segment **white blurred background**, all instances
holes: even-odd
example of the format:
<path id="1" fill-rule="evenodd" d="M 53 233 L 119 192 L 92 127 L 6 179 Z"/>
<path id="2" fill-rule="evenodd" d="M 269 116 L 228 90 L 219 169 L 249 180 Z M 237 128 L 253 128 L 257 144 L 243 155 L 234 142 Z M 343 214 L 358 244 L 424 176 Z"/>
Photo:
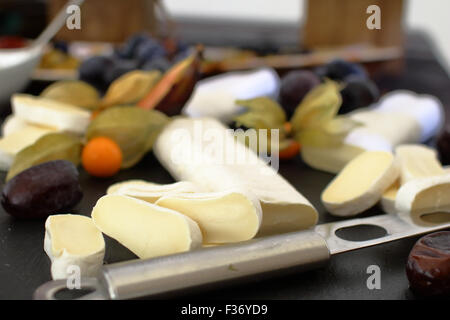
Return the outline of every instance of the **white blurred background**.
<path id="1" fill-rule="evenodd" d="M 272 22 L 277 22 L 296 23 L 302 20 L 304 9 L 304 4 L 302 0 L 228 0 L 224 1 L 198 0 L 181 1 L 179 0 L 163 0 L 171 14 L 175 17 L 191 17 L 206 16 L 209 18 L 230 18 L 249 21 L 254 20 Z M 419 29 L 425 31 L 433 40 L 437 48 L 437 52 L 442 63 L 450 73 L 450 0 L 408 0 L 404 21 L 407 28 L 415 30 Z"/>

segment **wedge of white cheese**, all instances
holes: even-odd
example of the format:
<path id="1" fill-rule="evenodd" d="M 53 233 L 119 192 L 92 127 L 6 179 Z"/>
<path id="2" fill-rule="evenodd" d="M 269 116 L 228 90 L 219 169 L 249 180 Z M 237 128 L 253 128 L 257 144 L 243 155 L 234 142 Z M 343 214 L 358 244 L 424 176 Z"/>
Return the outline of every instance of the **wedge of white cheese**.
<path id="1" fill-rule="evenodd" d="M 248 240 L 254 237 L 258 233 L 262 218 L 261 208 L 258 201 L 254 201 L 240 192 L 225 191 L 223 192 L 200 193 L 180 194 L 174 194 L 165 196 L 156 201 L 157 205 L 171 209 L 182 213 L 196 221 L 202 231 L 204 243 L 230 243 Z"/>
<path id="2" fill-rule="evenodd" d="M 362 212 L 376 204 L 381 197 L 384 191 L 395 182 L 399 175 L 399 169 L 391 152 L 379 151 L 367 151 L 358 156 L 348 163 L 344 168 L 330 183 L 322 193 L 321 198 L 324 205 L 331 214 L 338 216 L 352 216 Z"/>
<path id="3" fill-rule="evenodd" d="M 196 119 L 179 118 L 174 120 L 162 130 L 154 146 L 154 152 L 161 163 L 171 174 L 175 179 L 192 182 L 206 192 L 224 191 L 234 189 L 242 190 L 248 197 L 254 197 L 260 201 L 263 214 L 262 223 L 258 234 L 263 235 L 295 231 L 311 227 L 316 224 L 318 217 L 317 211 L 304 197 L 271 167 L 243 144 L 236 142 L 232 132 L 222 125 L 219 121 L 210 118 Z"/>
<path id="4" fill-rule="evenodd" d="M 400 145 L 395 148 L 395 155 L 400 167 L 401 186 L 402 185 L 413 179 L 437 175 L 441 175 L 445 173 L 444 169 L 439 161 L 435 150 L 424 145 L 412 144 L 410 145 Z"/>
<path id="5" fill-rule="evenodd" d="M 45 135 L 49 133 L 54 132 L 54 130 L 46 128 L 34 126 L 29 126 L 10 134 L 5 137 L 0 138 L 0 170 L 8 171 L 14 160 L 14 159 L 18 152 L 34 143 L 40 138 Z"/>
<path id="6" fill-rule="evenodd" d="M 400 187 L 411 180 L 445 174 L 445 171 L 437 157 L 436 151 L 424 145 L 416 144 L 406 144 L 404 145 L 400 145 L 395 148 L 395 157 L 400 169 L 400 179 L 385 192 L 382 197 L 380 203 L 384 212 L 389 213 L 396 213 L 397 211 L 395 203 L 397 193 Z"/>
<path id="7" fill-rule="evenodd" d="M 173 194 L 184 193 L 191 193 L 199 191 L 199 188 L 192 183 L 186 181 L 182 181 L 170 184 L 160 184 L 148 182 L 141 180 L 131 180 L 129 181 L 121 182 L 110 186 L 107 191 L 107 194 L 119 194 L 129 196 L 134 198 L 143 200 L 150 203 L 154 203 L 161 197 Z"/>
<path id="8" fill-rule="evenodd" d="M 2 136 L 4 137 L 16 132 L 20 131 L 23 129 L 31 127 L 33 128 L 37 127 L 38 128 L 49 129 L 47 130 L 57 131 L 57 129 L 52 127 L 44 126 L 42 126 L 31 124 L 24 120 L 12 114 L 12 115 L 8 116 L 3 123 L 2 128 Z"/>
<path id="9" fill-rule="evenodd" d="M 92 277 L 96 276 L 103 263 L 105 248 L 105 242 L 102 234 L 95 226 L 91 219 L 85 216 L 68 214 L 63 214 L 59 215 L 52 215 L 47 218 L 45 225 L 45 230 L 44 249 L 51 260 L 51 274 L 53 279 L 63 279 L 75 274 L 75 267 L 79 268 L 81 277 Z"/>
<path id="10" fill-rule="evenodd" d="M 141 200 L 121 195 L 113 195 L 105 195 L 99 199 L 92 211 L 92 218 L 96 226 L 105 234 L 115 239 L 142 259 L 188 251 L 201 247 L 202 243 L 202 235 L 197 223 L 188 217 L 176 211 L 158 206 Z"/>
<path id="11" fill-rule="evenodd" d="M 11 100 L 14 115 L 30 123 L 39 125 L 52 127 L 62 131 L 67 131 L 83 135 L 90 121 L 91 117 L 91 113 L 88 111 L 78 107 L 50 99 L 23 94 L 14 94 Z"/>
<path id="12" fill-rule="evenodd" d="M 410 219 L 415 223 L 420 225 L 425 223 L 421 218 L 421 217 L 428 214 L 439 213 L 450 213 L 450 174 L 446 173 L 442 175 L 413 179 L 401 186 L 397 193 L 395 205 L 399 215 L 408 220 Z"/>

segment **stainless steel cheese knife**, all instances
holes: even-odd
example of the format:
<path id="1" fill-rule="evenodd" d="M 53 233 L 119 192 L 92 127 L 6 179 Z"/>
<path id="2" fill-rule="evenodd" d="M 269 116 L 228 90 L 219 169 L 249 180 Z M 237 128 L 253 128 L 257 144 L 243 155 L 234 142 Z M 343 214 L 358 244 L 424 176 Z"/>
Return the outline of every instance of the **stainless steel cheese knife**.
<path id="1" fill-rule="evenodd" d="M 92 291 L 79 299 L 127 299 L 156 296 L 190 288 L 198 287 L 245 278 L 261 274 L 269 275 L 284 272 L 290 269 L 304 271 L 324 266 L 332 255 L 376 245 L 443 229 L 450 228 L 450 221 L 439 224 L 428 223 L 422 227 L 393 215 L 384 214 L 376 216 L 318 225 L 315 229 L 255 239 L 237 244 L 212 247 L 190 252 L 143 260 L 135 260 L 105 265 L 97 278 L 86 278 L 81 280 L 81 288 Z M 364 241 L 350 241 L 337 237 L 336 231 L 361 225 L 377 226 L 386 230 L 386 236 Z M 34 299 L 55 299 L 56 293 L 67 288 L 67 280 L 54 280 L 44 284 L 35 291 Z"/>

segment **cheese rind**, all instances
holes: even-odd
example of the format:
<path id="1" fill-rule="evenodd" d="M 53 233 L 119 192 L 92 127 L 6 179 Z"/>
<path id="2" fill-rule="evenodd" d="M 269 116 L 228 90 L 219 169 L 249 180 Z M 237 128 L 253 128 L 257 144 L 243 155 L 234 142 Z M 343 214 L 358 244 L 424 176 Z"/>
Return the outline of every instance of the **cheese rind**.
<path id="1" fill-rule="evenodd" d="M 112 194 L 101 197 L 97 202 L 92 212 L 92 218 L 96 226 L 105 234 L 115 239 L 142 259 L 188 251 L 201 247 L 202 241 L 202 235 L 197 223 L 188 217 L 176 211 L 165 208 L 137 199 L 125 196 Z"/>
<path id="2" fill-rule="evenodd" d="M 358 214 L 371 207 L 380 199 L 384 191 L 398 178 L 399 170 L 391 153 L 382 151 L 367 151 L 358 156 L 347 164 L 341 172 L 336 176 L 322 193 L 321 198 L 324 205 L 331 214 L 339 216 L 350 216 Z"/>
<path id="3" fill-rule="evenodd" d="M 423 214 L 446 212 L 450 212 L 450 175 L 449 173 L 438 176 L 434 176 L 414 179 L 401 186 L 397 193 L 395 205 L 397 210 L 401 216 L 412 219 L 412 221 L 418 224 L 423 224 L 423 222 L 420 218 Z"/>
<path id="4" fill-rule="evenodd" d="M 318 215 L 316 209 L 293 187 L 271 167 L 270 167 L 253 152 L 244 145 L 235 141 L 233 135 L 217 120 L 208 118 L 198 119 L 188 119 L 180 118 L 174 120 L 162 130 L 154 146 L 154 152 L 160 162 L 171 174 L 177 180 L 192 182 L 206 192 L 212 192 L 239 189 L 249 197 L 254 197 L 260 201 L 263 214 L 262 223 L 258 235 L 264 235 L 288 232 L 309 228 L 317 223 Z M 222 149 L 228 146 L 233 146 L 232 148 Z M 179 156 L 184 154 L 188 157 Z"/>
<path id="5" fill-rule="evenodd" d="M 437 157 L 437 153 L 434 149 L 421 145 L 412 144 L 410 145 L 398 145 L 395 150 L 395 155 L 400 168 L 400 176 L 402 185 L 413 179 L 427 177 L 437 175 L 441 175 L 445 173 L 443 168 Z"/>
<path id="6" fill-rule="evenodd" d="M 186 181 L 182 181 L 170 184 L 159 184 L 148 182 L 141 180 L 131 180 L 127 182 L 123 182 L 110 186 L 107 191 L 107 194 L 119 194 L 128 196 L 145 201 L 150 203 L 154 203 L 160 198 L 167 195 L 182 193 L 192 193 L 200 190 L 192 183 Z"/>
<path id="7" fill-rule="evenodd" d="M 223 192 L 200 193 L 182 194 L 174 194 L 165 196 L 156 201 L 157 205 L 178 211 L 191 218 L 198 223 L 203 235 L 203 241 L 206 243 L 230 243 L 248 240 L 254 237 L 258 231 L 260 226 L 262 217 L 260 205 L 258 201 L 254 201 L 242 193 L 229 191 Z"/>
<path id="8" fill-rule="evenodd" d="M 81 277 L 92 277 L 97 275 L 103 263 L 105 248 L 105 244 L 102 233 L 97 229 L 91 219 L 85 216 L 68 214 L 62 214 L 60 215 L 52 215 L 47 218 L 45 226 L 44 250 L 51 260 L 51 274 L 53 279 L 64 279 L 71 275 L 73 271 L 70 267 L 75 266 L 79 267 Z"/>
<path id="9" fill-rule="evenodd" d="M 91 118 L 91 113 L 78 107 L 49 99 L 40 97 L 34 97 L 30 95 L 22 94 L 14 94 L 11 101 L 12 103 L 13 113 L 18 117 L 30 123 L 55 128 L 62 131 L 66 131 L 80 134 L 84 134 Z"/>

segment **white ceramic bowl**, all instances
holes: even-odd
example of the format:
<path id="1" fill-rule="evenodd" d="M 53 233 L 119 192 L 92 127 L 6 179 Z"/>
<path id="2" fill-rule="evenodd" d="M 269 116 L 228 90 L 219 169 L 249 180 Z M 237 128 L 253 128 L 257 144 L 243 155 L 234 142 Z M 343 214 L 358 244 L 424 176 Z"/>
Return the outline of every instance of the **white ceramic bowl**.
<path id="1" fill-rule="evenodd" d="M 27 48 L 13 49 L 0 49 L 0 106 L 5 104 L 10 100 L 11 95 L 24 89 L 29 81 L 33 71 L 39 62 L 43 51 L 41 47 L 25 47 Z"/>

